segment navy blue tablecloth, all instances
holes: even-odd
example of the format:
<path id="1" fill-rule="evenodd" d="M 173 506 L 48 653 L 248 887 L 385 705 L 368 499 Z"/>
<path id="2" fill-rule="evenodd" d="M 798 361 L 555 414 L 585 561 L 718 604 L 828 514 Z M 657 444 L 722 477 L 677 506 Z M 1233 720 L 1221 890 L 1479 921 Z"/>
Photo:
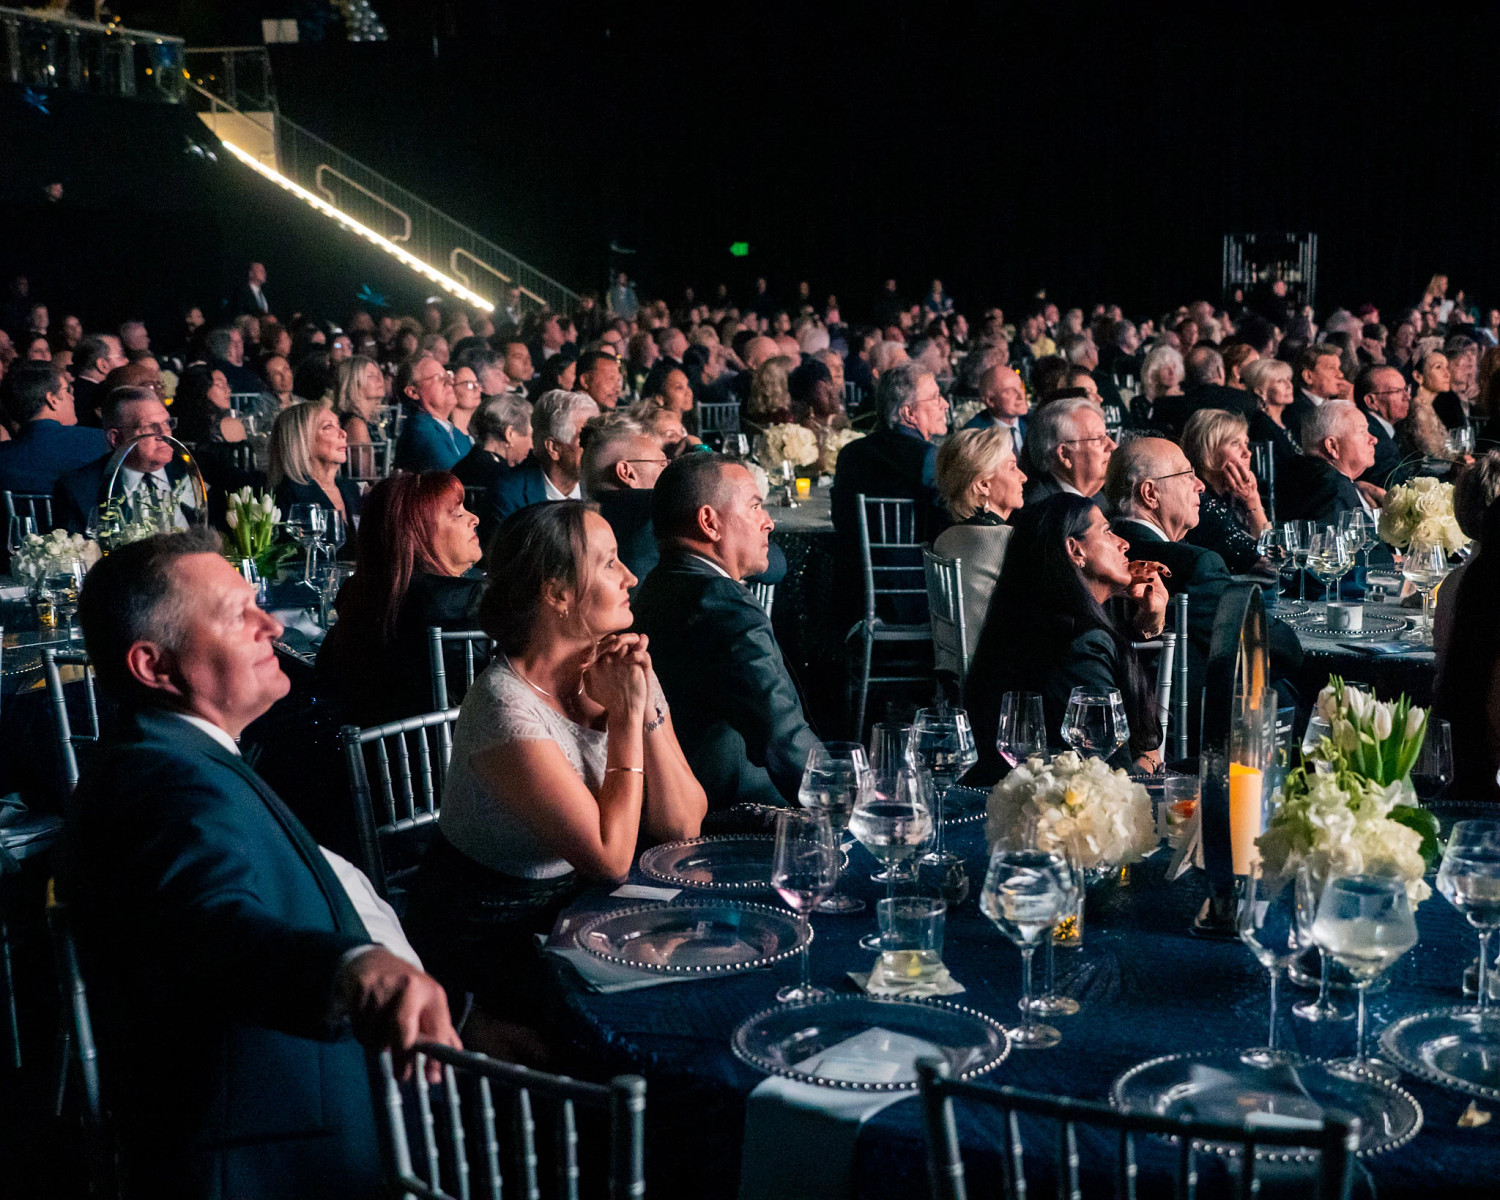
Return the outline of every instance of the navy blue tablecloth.
<path id="1" fill-rule="evenodd" d="M 1267 975 L 1240 942 L 1195 939 L 1187 929 L 1205 894 L 1196 873 L 1168 885 L 1163 879 L 1164 853 L 1132 869 L 1126 884 L 1093 889 L 1087 902 L 1084 947 L 1057 955 L 1062 989 L 1083 1002 L 1080 1015 L 1054 1019 L 1064 1038 L 1055 1050 L 1014 1052 L 988 1079 L 1056 1094 L 1103 1100 L 1115 1076 L 1136 1063 L 1167 1053 L 1263 1045 L 1266 1035 Z M 558 967 L 556 1001 L 578 1051 L 595 1071 L 637 1071 L 648 1078 L 649 1171 L 656 1195 L 735 1196 L 746 1094 L 765 1077 L 736 1060 L 730 1049 L 731 1032 L 748 1016 L 774 1004 L 774 991 L 795 976 L 795 962 L 777 970 L 605 996 L 584 991 L 565 968 Z M 1382 1197 L 1491 1191 L 1500 1168 L 1500 1122 L 1473 1130 L 1456 1126 L 1468 1098 L 1404 1077 L 1401 1082 L 1425 1109 L 1426 1126 L 1412 1144 L 1364 1164 Z M 1394 1016 L 1460 1002 L 1459 976 L 1476 951 L 1476 940 L 1447 903 L 1435 895 L 1419 909 L 1420 944 L 1393 968 L 1388 993 L 1371 997 L 1372 1039 Z M 979 913 L 973 896 L 949 916 L 944 959 L 968 993 L 952 998 L 1011 1024 L 1018 1018 L 1020 955 Z M 928 1194 L 919 1110 L 915 1099 L 888 1107 L 863 1127 L 854 1164 L 857 1196 L 912 1198 Z M 869 969 L 873 955 L 858 948 L 857 937 L 873 928 L 873 910 L 859 916 L 815 916 L 814 981 L 853 990 L 844 972 Z M 1308 996 L 1282 981 L 1283 1037 L 1307 1055 L 1333 1057 L 1352 1053 L 1353 1022 L 1315 1027 L 1289 1016 L 1290 1005 Z M 962 1114 L 960 1131 L 979 1178 L 993 1180 L 994 1128 Z M 982 830 L 974 826 L 952 839 L 953 848 L 967 855 L 976 890 L 983 875 Z M 870 900 L 883 893 L 866 878 L 873 861 L 856 849 L 850 890 Z M 603 889 L 582 901 L 580 907 L 604 908 Z"/>

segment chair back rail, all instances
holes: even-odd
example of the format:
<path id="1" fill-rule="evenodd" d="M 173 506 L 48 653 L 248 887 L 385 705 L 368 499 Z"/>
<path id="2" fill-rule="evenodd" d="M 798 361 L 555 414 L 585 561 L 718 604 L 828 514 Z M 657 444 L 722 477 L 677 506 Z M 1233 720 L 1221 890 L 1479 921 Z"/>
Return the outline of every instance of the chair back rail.
<path id="1" fill-rule="evenodd" d="M 612 1200 L 634 1200 L 645 1195 L 644 1158 L 645 1080 L 637 1076 L 618 1076 L 605 1085 L 574 1080 L 439 1045 L 419 1045 L 411 1083 L 398 1083 L 390 1050 L 374 1057 L 372 1076 L 386 1168 L 394 1192 L 438 1200 L 497 1200 L 506 1195 L 540 1200 L 542 1155 L 538 1147 L 538 1111 L 551 1115 L 554 1186 L 548 1194 L 578 1200 L 581 1179 L 577 1109 L 595 1110 L 607 1116 L 609 1128 L 608 1193 Z M 430 1060 L 443 1064 L 442 1084 L 429 1084 L 425 1068 Z M 414 1096 L 417 1120 L 408 1120 L 408 1096 Z"/>
<path id="2" fill-rule="evenodd" d="M 93 670 L 86 652 L 45 647 L 42 652 L 44 676 L 55 737 L 62 763 L 64 778 L 69 793 L 76 787 L 80 773 L 77 752 L 78 745 L 96 745 L 102 736 Z M 87 704 L 88 730 L 82 734 L 74 732 L 62 676 L 62 667 L 80 667 L 83 673 L 82 681 Z"/>
<path id="3" fill-rule="evenodd" d="M 763 610 L 769 618 L 772 614 L 776 585 L 761 583 L 749 584 L 749 589 L 756 602 Z"/>
<path id="4" fill-rule="evenodd" d="M 741 431 L 741 411 L 739 402 L 723 402 L 721 403 L 704 403 L 697 406 L 699 430 L 700 435 L 706 437 L 710 434 L 735 434 Z"/>
<path id="5" fill-rule="evenodd" d="M 482 647 L 484 664 L 494 654 L 495 641 L 481 630 L 452 631 L 435 625 L 428 627 L 429 663 L 434 711 L 442 711 L 454 706 L 449 697 L 445 646 L 450 643 L 462 644 L 464 659 L 465 689 L 471 686 L 482 665 L 480 655 Z"/>
<path id="6" fill-rule="evenodd" d="M 3 490 L 0 494 L 4 506 L 7 530 L 14 519 L 30 517 L 34 520 L 36 534 L 48 534 L 54 527 L 52 495 L 43 493 L 27 493 Z"/>
<path id="7" fill-rule="evenodd" d="M 961 558 L 946 558 L 933 553 L 930 544 L 924 544 L 922 550 L 932 635 L 935 668 L 940 671 L 948 671 L 956 677 L 961 694 L 966 679 L 968 662 L 966 620 L 963 602 L 963 574 Z"/>
<path id="8" fill-rule="evenodd" d="M 1082 1196 L 1077 1129 L 1081 1124 L 1117 1134 L 1113 1179 L 1115 1196 L 1135 1200 L 1139 1180 L 1135 1146 L 1137 1137 L 1167 1137 L 1176 1143 L 1174 1196 L 1189 1200 L 1197 1193 L 1196 1142 L 1212 1142 L 1240 1148 L 1236 1196 L 1248 1197 L 1260 1194 L 1256 1155 L 1258 1147 L 1317 1149 L 1318 1200 L 1348 1200 L 1353 1153 L 1359 1142 L 1359 1119 L 1327 1109 L 1319 1128 L 1256 1127 L 1114 1109 L 1107 1104 L 951 1080 L 947 1063 L 928 1058 L 917 1063 L 927 1146 L 929 1182 L 934 1200 L 967 1200 L 967 1187 L 953 1107 L 956 1098 L 1001 1112 L 1007 1133 L 1001 1141 L 1003 1195 L 1027 1196 L 1026 1157 L 1018 1117 L 1022 1114 L 1059 1123 L 1054 1166 L 1059 1196 Z"/>

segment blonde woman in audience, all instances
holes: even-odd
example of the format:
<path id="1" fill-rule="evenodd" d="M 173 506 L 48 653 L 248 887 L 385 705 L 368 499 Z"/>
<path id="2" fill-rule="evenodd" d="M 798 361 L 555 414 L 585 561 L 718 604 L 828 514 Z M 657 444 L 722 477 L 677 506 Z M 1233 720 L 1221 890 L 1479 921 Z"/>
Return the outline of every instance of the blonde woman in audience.
<path id="1" fill-rule="evenodd" d="M 1184 429 L 1182 449 L 1205 488 L 1199 502 L 1199 522 L 1184 538 L 1190 543 L 1219 553 L 1231 572 L 1245 572 L 1264 566 L 1258 547 L 1259 534 L 1270 527 L 1251 466 L 1247 420 L 1243 416 L 1222 409 L 1206 408 L 1193 412 Z"/>
<path id="2" fill-rule="evenodd" d="M 388 381 L 376 361 L 362 355 L 355 355 L 340 363 L 336 369 L 335 407 L 350 445 L 372 443 L 377 437 L 376 409 L 387 401 Z"/>
<path id="3" fill-rule="evenodd" d="M 1143 361 L 1141 375 L 1143 396 L 1152 406 L 1164 396 L 1178 396 L 1183 394 L 1182 386 L 1185 375 L 1183 355 L 1175 348 L 1167 345 L 1159 345 L 1150 351 Z"/>
<path id="4" fill-rule="evenodd" d="M 361 500 L 358 484 L 339 472 L 347 457 L 347 440 L 336 413 L 323 403 L 302 402 L 284 409 L 277 417 L 270 435 L 267 483 L 284 516 L 296 503 L 314 503 L 343 515 L 351 528 Z"/>
<path id="5" fill-rule="evenodd" d="M 761 428 L 780 423 L 788 423 L 792 421 L 789 375 L 796 362 L 788 356 L 778 355 L 768 359 L 755 369 L 745 407 L 745 416 L 748 421 Z"/>

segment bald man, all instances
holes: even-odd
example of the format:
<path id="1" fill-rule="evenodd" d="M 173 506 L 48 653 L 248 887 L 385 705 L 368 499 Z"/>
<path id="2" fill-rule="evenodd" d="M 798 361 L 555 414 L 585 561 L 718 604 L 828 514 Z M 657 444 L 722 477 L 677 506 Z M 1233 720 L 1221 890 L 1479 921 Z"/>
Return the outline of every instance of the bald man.
<path id="1" fill-rule="evenodd" d="M 1198 524 L 1200 497 L 1205 489 L 1180 447 L 1165 438 L 1140 437 L 1124 441 L 1111 456 L 1103 494 L 1117 514 L 1110 528 L 1127 543 L 1127 558 L 1162 563 L 1167 569 L 1168 595 L 1188 594 L 1189 680 L 1188 753 L 1197 753 L 1200 703 L 1214 622 L 1224 591 L 1234 582 L 1220 553 L 1181 540 Z M 1274 681 L 1292 678 L 1301 664 L 1302 652 L 1296 635 L 1283 621 L 1270 620 L 1271 675 Z"/>
<path id="2" fill-rule="evenodd" d="M 1000 425 L 1011 430 L 1013 447 L 1019 460 L 1024 444 L 1029 403 L 1024 384 L 1018 374 L 1008 366 L 997 365 L 988 369 L 981 375 L 978 385 L 978 398 L 984 406 L 964 427 L 974 429 L 982 429 Z"/>

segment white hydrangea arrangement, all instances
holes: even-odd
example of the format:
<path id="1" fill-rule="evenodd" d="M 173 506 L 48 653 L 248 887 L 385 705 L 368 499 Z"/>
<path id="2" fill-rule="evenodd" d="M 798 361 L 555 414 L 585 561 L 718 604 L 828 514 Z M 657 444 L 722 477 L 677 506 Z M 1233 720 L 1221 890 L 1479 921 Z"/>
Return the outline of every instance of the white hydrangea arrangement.
<path id="1" fill-rule="evenodd" d="M 1039 849 L 1054 851 L 1070 848 L 1077 864 L 1086 870 L 1115 867 L 1140 860 L 1158 844 L 1150 799 L 1144 786 L 1131 780 L 1125 770 L 1113 769 L 1100 757 L 1083 758 L 1069 750 L 1048 762 L 1036 757 L 1014 768 L 992 791 L 987 804 L 987 840 L 992 851 L 998 842 L 1030 839 Z"/>
<path id="2" fill-rule="evenodd" d="M 45 535 L 32 534 L 27 537 L 18 551 L 12 556 L 11 567 L 14 577 L 21 582 L 33 583 L 49 574 L 70 570 L 75 560 L 87 570 L 100 560 L 101 552 L 98 543 L 81 535 L 68 533 L 65 529 L 57 528 Z"/>
<path id="3" fill-rule="evenodd" d="M 951 410 L 950 428 L 956 431 L 964 428 L 968 422 L 986 408 L 982 400 L 974 399 L 953 406 Z"/>
<path id="4" fill-rule="evenodd" d="M 1448 553 L 1454 553 L 1469 543 L 1469 539 L 1459 527 L 1454 514 L 1453 485 L 1424 475 L 1389 489 L 1384 500 L 1378 524 L 1379 535 L 1386 543 L 1403 550 L 1414 544 L 1442 546 Z"/>
<path id="5" fill-rule="evenodd" d="M 1317 878 L 1357 873 L 1378 865 L 1393 867 L 1404 881 L 1410 903 L 1415 907 L 1432 894 L 1423 876 L 1439 852 L 1437 822 L 1431 813 L 1419 807 L 1409 776 L 1426 735 L 1428 714 L 1403 696 L 1394 703 L 1378 701 L 1372 695 L 1333 676 L 1318 697 L 1317 713 L 1329 732 L 1303 752 L 1303 764 L 1288 775 L 1278 807 L 1258 844 L 1266 869 L 1281 875 L 1306 864 Z"/>
<path id="6" fill-rule="evenodd" d="M 750 473 L 755 482 L 762 500 L 764 501 L 768 498 L 770 490 L 770 481 L 766 470 L 753 460 L 745 460 L 742 464 Z"/>
<path id="7" fill-rule="evenodd" d="M 835 474 L 839 453 L 848 444 L 863 437 L 863 433 L 849 429 L 828 431 L 821 440 L 818 461 L 818 470 L 821 475 L 831 476 Z"/>
<path id="8" fill-rule="evenodd" d="M 819 461 L 819 450 L 817 438 L 811 429 L 793 423 L 781 423 L 770 426 L 756 440 L 755 458 L 767 471 L 776 472 L 780 470 L 783 463 L 790 463 L 795 467 L 809 466 Z"/>

